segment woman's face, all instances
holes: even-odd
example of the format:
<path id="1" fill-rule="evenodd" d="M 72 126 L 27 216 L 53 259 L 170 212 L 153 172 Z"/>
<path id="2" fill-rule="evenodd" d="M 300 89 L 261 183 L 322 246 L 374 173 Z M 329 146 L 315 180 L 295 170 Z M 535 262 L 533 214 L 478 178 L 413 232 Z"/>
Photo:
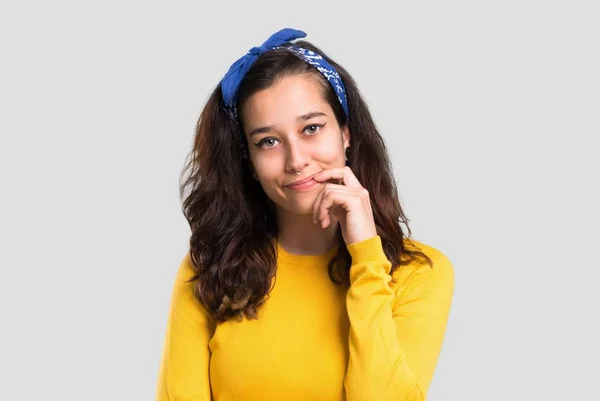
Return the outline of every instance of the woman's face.
<path id="1" fill-rule="evenodd" d="M 323 97 L 321 85 L 314 76 L 306 75 L 283 78 L 270 88 L 257 92 L 247 99 L 242 108 L 241 116 L 249 148 L 249 156 L 253 167 L 255 178 L 259 180 L 265 192 L 275 205 L 290 212 L 303 215 L 312 214 L 312 206 L 316 197 L 324 184 L 311 180 L 308 184 L 301 187 L 289 186 L 294 182 L 306 179 L 325 169 L 345 166 L 345 149 L 349 144 L 349 133 L 346 127 L 340 128 L 330 106 Z"/>

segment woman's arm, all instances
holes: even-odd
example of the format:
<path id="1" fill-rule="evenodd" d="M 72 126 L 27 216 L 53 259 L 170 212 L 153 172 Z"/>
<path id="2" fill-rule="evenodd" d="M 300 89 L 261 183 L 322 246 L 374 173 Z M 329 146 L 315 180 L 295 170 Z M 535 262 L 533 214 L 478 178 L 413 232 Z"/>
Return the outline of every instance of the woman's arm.
<path id="1" fill-rule="evenodd" d="M 349 345 L 350 356 L 345 381 L 347 401 L 387 400 L 425 401 L 442 345 L 454 291 L 454 274 L 452 264 L 446 256 L 435 250 L 429 254 L 433 262 L 433 269 L 428 264 L 420 267 L 405 278 L 396 295 L 390 284 L 391 278 L 389 274 L 391 265 L 383 250 L 380 237 L 376 236 L 347 246 L 353 260 L 350 274 L 351 284 L 347 296 L 347 308 L 350 322 Z"/>
<path id="2" fill-rule="evenodd" d="M 177 272 L 173 289 L 163 351 L 158 378 L 157 395 L 157 401 L 211 401 L 211 395 L 209 373 L 210 353 L 208 344 L 214 330 L 215 325 L 213 320 L 204 308 L 193 298 L 192 283 L 185 282 L 193 276 L 192 264 L 189 252 L 181 263 Z"/>

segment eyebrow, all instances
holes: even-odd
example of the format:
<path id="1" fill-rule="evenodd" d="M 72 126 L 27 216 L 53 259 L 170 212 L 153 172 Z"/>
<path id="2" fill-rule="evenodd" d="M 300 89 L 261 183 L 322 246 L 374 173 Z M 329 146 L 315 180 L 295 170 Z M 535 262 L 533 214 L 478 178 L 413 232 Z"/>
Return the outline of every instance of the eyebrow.
<path id="1" fill-rule="evenodd" d="M 306 121 L 316 117 L 322 116 L 326 116 L 326 114 L 322 112 L 314 111 L 297 117 L 296 120 L 297 122 Z M 263 126 L 265 127 L 260 127 L 255 129 L 251 131 L 248 135 L 250 137 L 253 135 L 263 133 L 267 133 L 271 131 L 274 127 L 275 126 Z"/>

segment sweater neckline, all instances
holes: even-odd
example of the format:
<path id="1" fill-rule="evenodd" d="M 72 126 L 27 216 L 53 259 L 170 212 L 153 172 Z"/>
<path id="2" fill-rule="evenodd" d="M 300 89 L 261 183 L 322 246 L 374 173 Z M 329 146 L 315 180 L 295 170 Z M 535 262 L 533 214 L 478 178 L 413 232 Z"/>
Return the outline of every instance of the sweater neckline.
<path id="1" fill-rule="evenodd" d="M 335 245 L 334 247 L 330 249 L 325 252 L 318 254 L 300 254 L 292 253 L 287 251 L 282 247 L 278 241 L 275 241 L 277 249 L 278 256 L 278 260 L 283 263 L 288 263 L 300 265 L 312 265 L 317 264 L 328 263 L 333 257 L 336 253 L 339 248 L 339 245 Z"/>

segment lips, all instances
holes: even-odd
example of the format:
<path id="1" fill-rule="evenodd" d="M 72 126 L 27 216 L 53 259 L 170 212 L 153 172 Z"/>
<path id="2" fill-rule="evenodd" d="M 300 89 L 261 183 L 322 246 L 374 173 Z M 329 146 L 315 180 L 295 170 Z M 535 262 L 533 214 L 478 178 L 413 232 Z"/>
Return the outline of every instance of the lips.
<path id="1" fill-rule="evenodd" d="M 306 183 L 312 180 L 315 175 L 319 173 L 316 173 L 304 179 L 300 180 L 299 180 L 287 185 L 289 187 L 298 186 Z"/>

